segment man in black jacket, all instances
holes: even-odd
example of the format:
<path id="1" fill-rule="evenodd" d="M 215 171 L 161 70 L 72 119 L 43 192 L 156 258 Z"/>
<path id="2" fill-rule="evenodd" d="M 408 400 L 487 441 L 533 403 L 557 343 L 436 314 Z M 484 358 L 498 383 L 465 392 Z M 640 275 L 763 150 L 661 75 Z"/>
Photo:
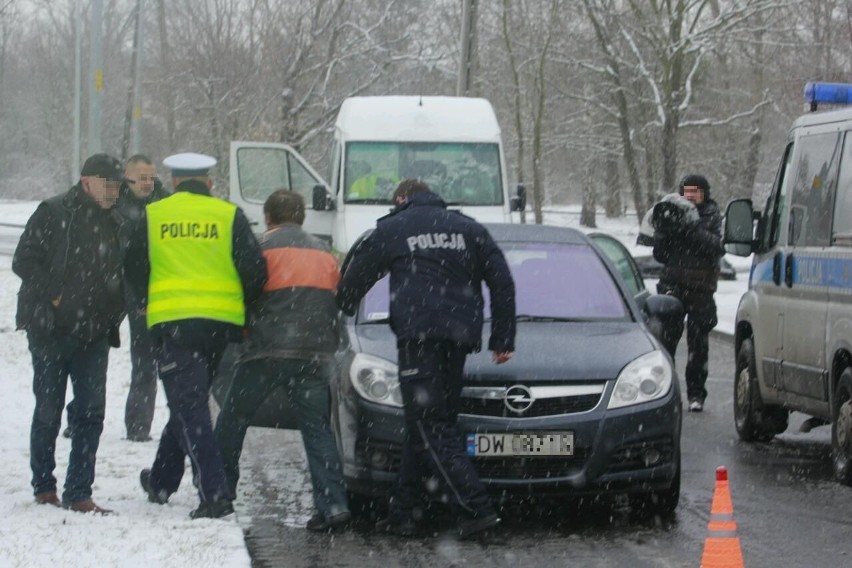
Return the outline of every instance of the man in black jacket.
<path id="1" fill-rule="evenodd" d="M 124 315 L 122 276 L 117 223 L 110 212 L 115 203 L 123 176 L 120 161 L 105 154 L 95 154 L 85 161 L 79 182 L 66 193 L 42 202 L 29 220 L 14 255 L 13 271 L 22 278 L 16 320 L 17 328 L 26 330 L 33 363 L 35 404 L 30 439 L 32 482 L 37 503 L 63 506 L 77 512 L 109 513 L 91 500 L 96 458 L 104 418 L 106 377 L 109 346 L 118 347 L 118 327 Z M 62 500 L 57 497 L 54 456 L 69 375 L 74 394 L 71 450 Z"/>
<path id="2" fill-rule="evenodd" d="M 384 273 L 390 272 L 390 325 L 397 337 L 399 374 L 406 424 L 401 465 L 387 517 L 376 528 L 408 537 L 416 532 L 421 490 L 422 464 L 443 487 L 457 514 L 459 535 L 464 538 L 497 525 L 500 521 L 469 458 L 456 425 L 466 355 L 481 347 L 483 316 L 482 281 L 486 283 L 491 294 L 492 325 L 489 346 L 496 364 L 507 362 L 513 354 L 515 331 L 515 286 L 503 254 L 484 227 L 469 217 L 447 209 L 443 200 L 420 181 L 404 180 L 393 195 L 398 208 L 377 222 L 377 229 L 352 250 L 338 290 L 337 303 L 346 314 L 353 314 L 361 298 Z"/>
<path id="3" fill-rule="evenodd" d="M 125 286 L 125 298 L 130 330 L 131 378 L 125 409 L 126 438 L 131 441 L 151 441 L 150 431 L 153 420 L 157 388 L 157 375 L 155 350 L 147 329 L 143 302 L 133 293 L 131 286 Z M 171 195 L 156 176 L 155 168 L 150 158 L 140 153 L 129 158 L 125 165 L 125 182 L 121 186 L 115 210 L 121 222 L 120 235 L 122 250 L 126 250 L 130 237 L 143 214 L 146 205 Z"/>
<path id="4" fill-rule="evenodd" d="M 717 205 L 710 197 L 710 186 L 705 176 L 692 174 L 684 177 L 679 186 L 679 193 L 697 207 L 698 220 L 692 223 L 685 216 L 665 223 L 658 221 L 655 227 L 653 257 L 664 266 L 657 287 L 658 293 L 673 295 L 682 301 L 687 318 L 687 333 L 688 355 L 685 377 L 689 402 L 688 410 L 692 412 L 701 412 L 707 395 L 705 385 L 708 374 L 709 342 L 709 333 L 717 324 L 717 310 L 713 295 L 716 290 L 720 271 L 719 262 L 724 253 L 721 237 L 722 218 Z M 676 345 L 674 340 L 669 348 L 673 358 Z"/>

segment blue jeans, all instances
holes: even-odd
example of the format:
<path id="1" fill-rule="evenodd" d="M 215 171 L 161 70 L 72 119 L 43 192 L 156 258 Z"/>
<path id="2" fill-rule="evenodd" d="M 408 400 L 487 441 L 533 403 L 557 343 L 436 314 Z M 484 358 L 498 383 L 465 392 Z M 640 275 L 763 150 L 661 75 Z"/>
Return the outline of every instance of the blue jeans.
<path id="1" fill-rule="evenodd" d="M 56 441 L 59 431 L 69 375 L 71 380 L 74 397 L 74 406 L 70 455 L 62 500 L 66 503 L 74 503 L 90 499 L 94 480 L 96 455 L 103 426 L 105 406 L 105 390 L 109 345 L 105 336 L 89 343 L 64 335 L 43 335 L 30 333 L 27 338 L 32 356 L 34 374 L 33 389 L 36 401 L 30 436 L 30 463 L 33 474 L 32 483 L 35 495 L 56 490 L 57 481 L 54 475 Z"/>
<path id="2" fill-rule="evenodd" d="M 215 429 L 215 434 L 221 450 L 230 489 L 234 494 L 239 477 L 239 461 L 246 431 L 258 407 L 277 387 L 283 387 L 296 413 L 306 452 L 313 488 L 313 497 L 316 508 L 325 518 L 349 510 L 340 460 L 329 419 L 329 384 L 332 365 L 297 359 L 268 359 L 248 360 L 239 365 L 234 380 L 222 406 Z"/>

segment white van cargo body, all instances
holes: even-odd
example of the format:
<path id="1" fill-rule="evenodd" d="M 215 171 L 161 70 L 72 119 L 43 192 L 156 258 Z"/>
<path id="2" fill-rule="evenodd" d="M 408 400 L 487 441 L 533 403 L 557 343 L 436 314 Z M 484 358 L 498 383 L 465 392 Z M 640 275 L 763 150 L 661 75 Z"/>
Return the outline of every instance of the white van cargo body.
<path id="1" fill-rule="evenodd" d="M 407 178 L 416 178 L 425 182 L 452 207 L 482 222 L 511 222 L 511 210 L 520 210 L 524 204 L 523 188 L 514 199 L 509 194 L 500 128 L 492 107 L 486 99 L 453 97 L 384 96 L 348 98 L 343 103 L 337 117 L 327 170 L 329 182 L 324 181 L 292 148 L 282 144 L 241 142 L 231 143 L 230 195 L 232 201 L 243 208 L 251 221 L 263 227 L 262 204 L 269 194 L 284 186 L 304 195 L 307 207 L 305 229 L 329 240 L 338 251 L 346 252 L 355 240 L 393 207 L 392 194 L 400 181 Z"/>

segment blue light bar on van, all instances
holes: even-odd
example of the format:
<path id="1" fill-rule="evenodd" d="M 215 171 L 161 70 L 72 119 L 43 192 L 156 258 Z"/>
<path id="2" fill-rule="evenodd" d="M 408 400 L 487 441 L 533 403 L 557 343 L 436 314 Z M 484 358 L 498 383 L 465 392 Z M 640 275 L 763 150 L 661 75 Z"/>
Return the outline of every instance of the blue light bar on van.
<path id="1" fill-rule="evenodd" d="M 812 111 L 816 109 L 818 104 L 830 104 L 843 105 L 852 104 L 852 84 L 836 83 L 808 82 L 805 87 L 804 91 L 805 101 L 809 103 Z"/>

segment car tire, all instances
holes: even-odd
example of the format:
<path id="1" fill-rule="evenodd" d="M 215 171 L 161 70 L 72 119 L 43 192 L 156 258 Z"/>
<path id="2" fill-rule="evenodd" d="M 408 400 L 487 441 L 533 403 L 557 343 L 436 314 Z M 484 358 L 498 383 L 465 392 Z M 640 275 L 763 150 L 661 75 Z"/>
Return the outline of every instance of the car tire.
<path id="1" fill-rule="evenodd" d="M 677 470 L 669 488 L 648 493 L 630 495 L 630 501 L 631 509 L 639 514 L 666 517 L 673 515 L 679 503 L 681 483 L 681 469 L 680 456 L 678 452 L 677 463 Z"/>
<path id="2" fill-rule="evenodd" d="M 736 368 L 734 384 L 734 413 L 735 427 L 740 439 L 746 442 L 768 442 L 777 434 L 782 432 L 787 428 L 788 410 L 779 407 L 769 406 L 763 404 L 760 394 L 756 369 L 756 362 L 753 342 L 752 338 L 747 338 L 741 344 L 736 357 Z"/>
<path id="3" fill-rule="evenodd" d="M 845 485 L 852 485 L 852 369 L 846 368 L 841 375 L 836 388 L 832 408 L 832 459 L 835 477 L 837 481 Z"/>

